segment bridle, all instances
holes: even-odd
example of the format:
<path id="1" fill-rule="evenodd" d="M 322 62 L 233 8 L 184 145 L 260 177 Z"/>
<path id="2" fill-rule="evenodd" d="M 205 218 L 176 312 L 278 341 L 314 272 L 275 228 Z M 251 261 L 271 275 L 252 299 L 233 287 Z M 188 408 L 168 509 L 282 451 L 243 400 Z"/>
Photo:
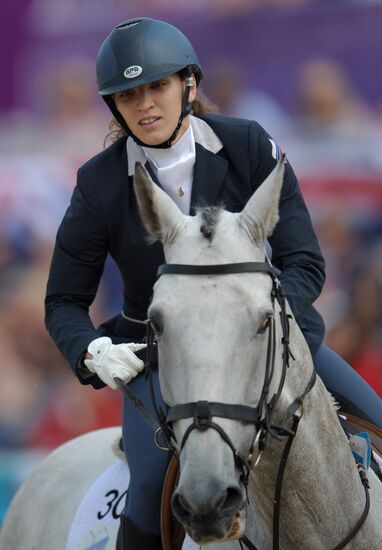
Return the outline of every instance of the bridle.
<path id="1" fill-rule="evenodd" d="M 290 416 L 280 425 L 273 424 L 272 419 L 274 410 L 279 400 L 284 384 L 290 357 L 294 359 L 289 347 L 289 321 L 290 317 L 286 312 L 286 303 L 285 296 L 269 262 L 249 262 L 242 263 L 211 265 L 197 265 L 165 264 L 160 266 L 158 270 L 158 276 L 167 275 L 222 275 L 242 273 L 265 273 L 270 275 L 272 279 L 272 289 L 271 293 L 273 308 L 277 299 L 280 306 L 280 315 L 282 330 L 282 373 L 276 393 L 269 400 L 269 393 L 274 374 L 276 339 L 275 322 L 274 318 L 269 318 L 268 327 L 268 341 L 264 380 L 260 398 L 257 407 L 234 404 L 219 403 L 204 401 L 175 405 L 167 410 L 165 421 L 165 430 L 172 439 L 171 426 L 173 422 L 183 419 L 192 418 L 193 422 L 188 427 L 179 446 L 180 454 L 191 432 L 195 429 L 201 431 L 211 428 L 217 431 L 232 450 L 236 464 L 240 468 L 243 484 L 247 486 L 250 464 L 250 458 L 241 456 L 236 450 L 229 437 L 220 426 L 213 421 L 212 417 L 218 417 L 241 421 L 255 425 L 257 435 L 256 440 L 260 452 L 264 450 L 270 437 L 287 436 L 291 435 L 291 429 L 286 423 Z M 314 383 L 315 377 L 314 373 L 307 389 L 304 393 L 308 393 Z M 254 440 L 251 445 L 250 456 L 253 452 Z"/>
<path id="2" fill-rule="evenodd" d="M 238 404 L 230 404 L 217 402 L 201 401 L 178 404 L 167 408 L 166 412 L 156 404 L 152 379 L 153 359 L 155 351 L 155 332 L 150 320 L 145 321 L 147 329 L 147 352 L 145 366 L 150 383 L 151 396 L 156 414 L 157 420 L 153 419 L 143 404 L 121 380 L 116 380 L 118 385 L 140 411 L 156 432 L 155 439 L 157 445 L 179 456 L 192 430 L 202 431 L 214 429 L 232 450 L 235 463 L 241 474 L 241 479 L 246 491 L 255 448 L 258 447 L 258 455 L 254 466 L 256 466 L 262 453 L 272 439 L 287 438 L 277 474 L 274 502 L 273 527 L 273 550 L 279 550 L 279 533 L 281 494 L 284 474 L 290 450 L 297 432 L 298 426 L 303 413 L 303 401 L 315 384 L 316 374 L 314 368 L 303 393 L 290 404 L 282 418 L 280 423 L 273 423 L 273 415 L 280 398 L 284 386 L 290 358 L 294 360 L 289 344 L 290 323 L 291 315 L 287 314 L 285 295 L 267 257 L 265 262 L 251 262 L 211 265 L 165 264 L 159 266 L 157 275 L 190 275 L 194 276 L 221 275 L 244 273 L 266 273 L 272 278 L 271 297 L 274 311 L 276 301 L 280 309 L 280 321 L 282 332 L 282 363 L 281 374 L 276 393 L 269 398 L 270 387 L 275 373 L 276 341 L 276 325 L 274 317 L 268 319 L 268 340 L 264 381 L 258 405 L 254 407 Z M 223 428 L 213 420 L 214 416 L 234 420 L 255 425 L 256 435 L 251 444 L 248 456 L 244 456 L 238 452 L 230 438 Z M 369 508 L 368 482 L 365 471 L 359 471 L 366 494 L 366 504 L 362 516 L 348 536 L 332 550 L 341 550 L 358 532 L 366 519 Z M 178 449 L 172 426 L 173 422 L 192 417 L 192 422 L 186 430 Z M 258 549 L 244 536 L 239 543 L 246 545 L 251 550 Z M 161 433 L 166 443 L 166 448 L 160 444 L 158 438 Z"/>

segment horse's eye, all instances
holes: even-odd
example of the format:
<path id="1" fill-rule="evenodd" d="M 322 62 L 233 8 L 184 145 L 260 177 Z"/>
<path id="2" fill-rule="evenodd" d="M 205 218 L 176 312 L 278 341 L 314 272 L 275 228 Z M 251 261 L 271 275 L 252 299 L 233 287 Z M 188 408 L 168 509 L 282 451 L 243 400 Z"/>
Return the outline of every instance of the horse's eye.
<path id="1" fill-rule="evenodd" d="M 271 319 L 271 317 L 266 317 L 259 326 L 257 332 L 257 334 L 264 334 L 266 330 L 270 325 Z"/>

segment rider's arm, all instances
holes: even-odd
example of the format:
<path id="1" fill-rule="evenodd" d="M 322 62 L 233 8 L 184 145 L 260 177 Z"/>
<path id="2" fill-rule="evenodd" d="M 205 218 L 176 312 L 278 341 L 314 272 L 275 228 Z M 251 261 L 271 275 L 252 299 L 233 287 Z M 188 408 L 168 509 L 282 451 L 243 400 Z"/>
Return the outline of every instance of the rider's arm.
<path id="1" fill-rule="evenodd" d="M 102 273 L 108 248 L 108 243 L 106 227 L 102 217 L 98 201 L 91 184 L 84 175 L 79 172 L 76 186 L 74 190 L 70 205 L 59 228 L 51 265 L 45 302 L 46 318 L 46 325 L 56 344 L 82 383 L 91 384 L 95 387 L 103 387 L 104 383 L 93 373 L 89 376 L 87 372 L 80 368 L 81 360 L 88 347 L 89 343 L 100 336 L 89 317 L 89 307 L 94 300 Z"/>
<path id="2" fill-rule="evenodd" d="M 310 216 L 305 204 L 294 172 L 288 162 L 286 166 L 279 207 L 279 221 L 269 241 L 272 248 L 272 263 L 281 272 L 279 278 L 295 317 L 303 314 L 306 309 L 310 307 L 320 294 L 325 280 L 325 264 L 311 221 Z M 256 188 L 265 179 L 275 166 L 280 153 L 274 140 L 256 123 L 251 123 L 250 133 L 252 144 L 252 167 L 253 181 Z"/>

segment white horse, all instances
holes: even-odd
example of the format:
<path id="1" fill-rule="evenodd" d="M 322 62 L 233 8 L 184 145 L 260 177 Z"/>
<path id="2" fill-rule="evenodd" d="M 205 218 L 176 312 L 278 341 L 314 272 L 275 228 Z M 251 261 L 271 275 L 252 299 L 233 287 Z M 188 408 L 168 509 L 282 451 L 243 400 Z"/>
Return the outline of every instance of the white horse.
<path id="1" fill-rule="evenodd" d="M 163 243 L 167 263 L 155 285 L 149 316 L 158 340 L 160 384 L 164 399 L 169 406 L 168 419 L 172 424 L 176 448 L 180 454 L 180 479 L 171 503 L 174 512 L 193 539 L 202 545 L 239 537 L 245 532 L 246 491 L 244 482 L 249 474 L 247 493 L 254 513 L 256 526 L 253 542 L 258 549 L 271 548 L 317 550 L 338 548 L 350 538 L 347 548 L 382 549 L 382 485 L 372 470 L 369 475 L 371 503 L 367 518 L 359 532 L 356 526 L 365 509 L 366 491 L 338 418 L 333 401 L 320 379 L 314 382 L 311 353 L 288 307 L 286 313 L 278 284 L 265 263 L 265 240 L 272 232 L 278 220 L 278 205 L 284 170 L 283 160 L 251 198 L 241 213 L 235 214 L 220 209 L 204 209 L 196 217 L 184 216 L 170 198 L 152 182 L 144 169 L 137 166 L 135 188 L 143 220 L 150 234 Z M 290 438 L 275 439 L 270 433 L 284 435 L 292 431 Z M 253 461 L 259 448 L 263 448 L 261 460 Z M 284 470 L 290 444 L 290 454 Z"/>
<path id="2" fill-rule="evenodd" d="M 0 533 L 0 550 L 75 550 L 96 549 L 99 542 L 104 541 L 103 545 L 98 546 L 99 550 L 114 550 L 119 521 L 115 517 L 114 507 L 129 482 L 129 472 L 126 466 L 118 457 L 118 450 L 114 449 L 115 444 L 121 436 L 121 429 L 117 427 L 95 431 L 74 439 L 58 448 L 42 462 L 21 486 L 9 509 Z M 94 503 L 92 509 L 86 503 L 86 496 L 93 494 Z M 121 482 L 117 486 L 114 478 L 122 475 Z M 124 479 L 124 468 L 127 469 L 127 479 Z M 94 495 L 94 485 L 98 494 Z M 123 471 L 113 472 L 118 468 Z M 103 484 L 101 480 L 107 478 Z M 86 517 L 88 511 L 90 518 Z"/>
<path id="3" fill-rule="evenodd" d="M 215 274 L 164 273 L 156 283 L 149 315 L 158 339 L 161 386 L 180 453 L 180 478 L 173 500 L 173 510 L 197 544 L 188 537 L 183 546 L 184 550 L 212 543 L 211 548 L 231 550 L 240 548 L 237 539 L 245 533 L 258 550 L 277 548 L 288 550 L 327 550 L 337 547 L 352 531 L 365 508 L 365 491 L 347 441 L 339 424 L 332 398 L 318 379 L 313 387 L 311 355 L 294 319 L 282 316 L 282 301 L 270 298 L 277 284 L 264 265 L 264 241 L 276 225 L 283 168 L 281 163 L 249 201 L 242 213 L 234 214 L 221 210 L 204 210 L 194 217 L 184 216 L 169 197 L 154 184 L 143 169 L 137 167 L 136 190 L 144 222 L 151 235 L 163 242 L 167 264 L 179 264 L 197 266 L 261 262 L 263 271 Z M 11 506 L 0 535 L 0 550 L 108 550 L 114 548 L 121 504 L 128 482 L 128 469 L 112 450 L 112 443 L 119 438 L 120 430 L 116 428 L 95 432 L 76 439 L 53 452 L 22 486 Z M 365 523 L 345 548 L 376 550 L 382 548 L 382 485 L 370 471 L 370 510 Z M 291 445 L 284 473 L 280 466 L 288 440 Z M 289 440 L 285 436 L 294 423 L 298 424 L 297 435 Z M 269 436 L 270 424 L 272 431 L 283 436 L 279 440 Z M 289 356 L 289 369 L 282 359 L 282 352 Z M 288 338 L 288 323 L 290 346 L 281 343 L 281 337 Z M 275 394 L 273 412 L 266 406 Z M 194 421 L 189 419 L 184 404 L 192 414 Z M 232 404 L 228 410 L 220 404 Z M 268 345 L 271 351 L 267 360 Z"/>

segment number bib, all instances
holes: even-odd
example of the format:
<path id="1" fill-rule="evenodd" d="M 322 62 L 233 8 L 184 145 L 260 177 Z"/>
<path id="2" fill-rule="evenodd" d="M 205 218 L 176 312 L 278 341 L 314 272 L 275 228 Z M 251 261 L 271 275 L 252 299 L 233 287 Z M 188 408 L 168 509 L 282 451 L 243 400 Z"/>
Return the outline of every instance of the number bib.
<path id="1" fill-rule="evenodd" d="M 127 464 L 121 461 L 117 461 L 98 477 L 88 490 L 76 512 L 69 534 L 65 550 L 115 550 L 115 545 L 119 524 L 119 517 L 124 510 L 126 495 L 130 479 L 130 472 Z"/>

